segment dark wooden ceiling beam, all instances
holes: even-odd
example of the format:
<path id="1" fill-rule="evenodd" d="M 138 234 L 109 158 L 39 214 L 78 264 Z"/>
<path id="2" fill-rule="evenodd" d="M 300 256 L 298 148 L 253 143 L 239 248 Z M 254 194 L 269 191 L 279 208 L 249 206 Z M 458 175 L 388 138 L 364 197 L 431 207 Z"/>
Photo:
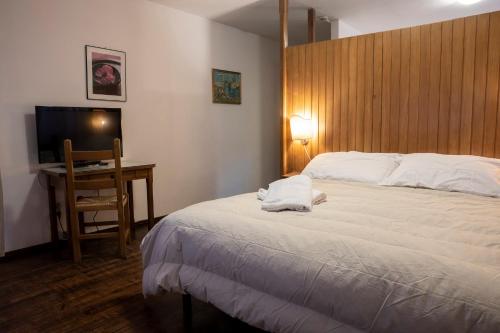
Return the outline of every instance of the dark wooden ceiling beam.
<path id="1" fill-rule="evenodd" d="M 308 43 L 312 43 L 316 41 L 316 10 L 313 8 L 309 8 L 308 11 Z"/>

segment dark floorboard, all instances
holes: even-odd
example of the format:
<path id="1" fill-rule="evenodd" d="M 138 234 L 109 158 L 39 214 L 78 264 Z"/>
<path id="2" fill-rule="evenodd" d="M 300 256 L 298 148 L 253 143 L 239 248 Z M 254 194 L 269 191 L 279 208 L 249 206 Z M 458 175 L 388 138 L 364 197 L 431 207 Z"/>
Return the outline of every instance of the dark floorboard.
<path id="1" fill-rule="evenodd" d="M 226 315 L 211 305 L 200 302 L 193 299 L 193 317 L 191 329 L 184 328 L 182 317 L 182 306 L 181 295 L 169 294 L 145 300 L 141 292 L 142 263 L 139 248 L 139 240 L 133 242 L 129 247 L 129 255 L 127 260 L 116 258 L 117 242 L 111 239 L 90 241 L 86 243 L 83 251 L 84 259 L 81 265 L 73 264 L 66 249 L 22 256 L 0 261 L 0 332 L 238 332 L 254 333 L 262 332 Z"/>

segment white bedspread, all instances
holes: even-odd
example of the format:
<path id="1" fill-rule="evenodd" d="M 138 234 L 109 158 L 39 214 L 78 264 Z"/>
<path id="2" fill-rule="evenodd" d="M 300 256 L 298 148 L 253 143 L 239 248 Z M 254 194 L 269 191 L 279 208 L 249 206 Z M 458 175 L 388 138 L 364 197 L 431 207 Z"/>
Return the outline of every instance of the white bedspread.
<path id="1" fill-rule="evenodd" d="M 211 303 L 227 313 L 260 328 L 275 332 L 353 332 L 357 331 L 386 332 L 500 332 L 500 199 L 422 189 L 392 188 L 364 184 L 327 181 L 315 181 L 312 186 L 327 193 L 329 200 L 308 213 L 288 211 L 273 213 L 262 211 L 254 193 L 201 203 L 173 213 L 156 225 L 142 242 L 144 268 L 143 291 L 146 296 L 168 291 L 187 292 L 197 298 Z"/>

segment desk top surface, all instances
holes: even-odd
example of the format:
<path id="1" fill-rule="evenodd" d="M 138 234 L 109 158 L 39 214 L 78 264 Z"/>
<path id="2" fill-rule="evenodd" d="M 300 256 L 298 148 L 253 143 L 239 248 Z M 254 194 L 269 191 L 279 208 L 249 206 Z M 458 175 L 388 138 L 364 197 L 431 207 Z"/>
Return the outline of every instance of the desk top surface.
<path id="1" fill-rule="evenodd" d="M 95 165 L 80 167 L 74 169 L 76 175 L 95 174 L 110 172 L 114 169 L 114 161 L 108 161 L 108 165 Z M 151 163 L 135 161 L 122 160 L 122 171 L 126 171 L 144 169 L 150 169 L 155 167 L 157 165 L 155 163 Z M 67 172 L 66 168 L 59 166 L 54 167 L 46 168 L 39 170 L 43 173 L 47 174 L 47 175 L 64 177 Z"/>

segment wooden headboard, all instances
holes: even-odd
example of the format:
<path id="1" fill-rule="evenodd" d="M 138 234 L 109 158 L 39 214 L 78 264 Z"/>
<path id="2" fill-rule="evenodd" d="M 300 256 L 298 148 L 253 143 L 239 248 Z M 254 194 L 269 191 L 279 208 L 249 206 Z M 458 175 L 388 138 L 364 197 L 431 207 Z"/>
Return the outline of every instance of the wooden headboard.
<path id="1" fill-rule="evenodd" d="M 446 154 L 467 154 L 500 157 L 500 110 L 499 106 L 500 48 L 500 12 L 486 14 L 415 27 L 291 47 L 286 49 L 286 77 L 284 118 L 283 159 L 283 172 L 301 171 L 308 161 L 300 144 L 291 140 L 288 118 L 291 114 L 299 113 L 311 117 L 315 128 L 314 137 L 308 145 L 311 157 L 320 153 L 332 151 L 397 152 L 403 153 L 420 152 L 436 152 Z"/>

